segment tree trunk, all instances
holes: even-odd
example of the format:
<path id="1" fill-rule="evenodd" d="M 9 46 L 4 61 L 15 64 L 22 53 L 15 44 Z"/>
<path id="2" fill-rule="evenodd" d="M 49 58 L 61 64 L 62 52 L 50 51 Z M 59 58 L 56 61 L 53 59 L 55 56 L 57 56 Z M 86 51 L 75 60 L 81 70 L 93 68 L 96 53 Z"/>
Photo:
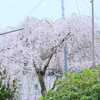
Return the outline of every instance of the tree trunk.
<path id="1" fill-rule="evenodd" d="M 38 73 L 37 72 L 39 83 L 40 83 L 41 91 L 42 96 L 45 96 L 47 92 L 45 84 L 45 79 L 44 81 L 45 75 L 42 71 Z"/>

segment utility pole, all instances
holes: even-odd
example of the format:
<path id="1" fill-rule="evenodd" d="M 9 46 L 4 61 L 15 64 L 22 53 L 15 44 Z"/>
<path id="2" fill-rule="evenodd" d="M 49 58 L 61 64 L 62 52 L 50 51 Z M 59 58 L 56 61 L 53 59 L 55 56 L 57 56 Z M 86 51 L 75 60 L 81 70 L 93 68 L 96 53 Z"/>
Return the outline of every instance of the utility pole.
<path id="1" fill-rule="evenodd" d="M 64 4 L 64 0 L 61 0 L 61 16 L 64 20 L 65 18 L 65 9 Z"/>
<path id="2" fill-rule="evenodd" d="M 67 63 L 67 47 L 65 42 L 64 51 L 64 70 L 66 73 L 67 70 L 67 66 L 68 68 Z M 62 19 L 65 19 L 65 9 L 64 4 L 64 0 L 61 0 L 61 15 Z"/>
<path id="3" fill-rule="evenodd" d="M 95 47 L 94 34 L 94 0 L 91 0 L 90 3 L 91 3 L 92 11 L 92 67 L 95 67 Z"/>

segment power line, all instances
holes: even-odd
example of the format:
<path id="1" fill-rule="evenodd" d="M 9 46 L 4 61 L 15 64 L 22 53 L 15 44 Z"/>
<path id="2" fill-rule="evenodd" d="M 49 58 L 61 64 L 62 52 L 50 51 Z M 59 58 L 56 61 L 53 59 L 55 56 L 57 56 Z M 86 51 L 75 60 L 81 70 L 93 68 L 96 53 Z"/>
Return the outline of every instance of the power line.
<path id="1" fill-rule="evenodd" d="M 79 25 L 80 23 L 81 16 L 80 12 L 80 8 L 77 0 L 74 0 L 75 2 L 76 9 L 79 17 L 78 20 Z M 81 31 L 79 26 L 78 31 Z M 75 20 L 75 19 L 74 18 L 74 20 Z"/>
<path id="2" fill-rule="evenodd" d="M 29 13 L 31 13 L 37 9 L 39 6 L 40 8 L 40 5 L 46 0 L 40 0 L 31 10 Z M 6 32 L 0 33 L 0 35 L 4 35 L 18 31 L 24 30 L 24 28 L 20 28 L 20 29 L 13 30 Z"/>
<path id="3" fill-rule="evenodd" d="M 79 5 L 77 0 L 75 0 L 75 3 L 77 12 L 79 15 L 80 17 L 80 12 Z"/>
<path id="4" fill-rule="evenodd" d="M 61 15 L 64 20 L 65 17 L 65 9 L 64 4 L 64 0 L 61 0 L 61 14 L 63 15 Z"/>
<path id="5" fill-rule="evenodd" d="M 45 0 L 40 0 L 28 13 L 28 15 L 32 14 L 33 12 L 34 11 L 39 8 L 41 4 L 43 4 Z"/>
<path id="6" fill-rule="evenodd" d="M 45 0 L 40 0 L 31 10 L 29 13 L 31 13 L 37 9 Z M 0 33 L 0 35 L 4 35 L 14 32 L 23 30 L 25 28 L 21 28 L 19 29 L 13 30 L 6 32 Z"/>
<path id="7" fill-rule="evenodd" d="M 24 30 L 24 28 L 19 28 L 21 29 L 17 29 L 6 32 L 0 33 L 0 35 L 5 35 L 11 33 L 18 31 Z"/>

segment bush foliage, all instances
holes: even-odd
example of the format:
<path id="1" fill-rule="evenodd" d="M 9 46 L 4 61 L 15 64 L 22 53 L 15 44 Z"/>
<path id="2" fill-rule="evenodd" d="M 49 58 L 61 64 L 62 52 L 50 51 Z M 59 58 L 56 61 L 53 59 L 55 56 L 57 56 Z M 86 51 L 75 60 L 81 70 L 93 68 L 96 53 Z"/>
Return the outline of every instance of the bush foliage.
<path id="1" fill-rule="evenodd" d="M 39 100 L 100 100 L 100 68 L 98 67 L 94 69 L 87 69 L 79 73 L 73 72 L 68 72 L 62 80 L 57 81 L 56 86 L 54 89 L 55 90 L 50 90 L 45 97 L 43 97 Z"/>
<path id="2" fill-rule="evenodd" d="M 11 79 L 9 74 L 8 76 L 8 73 L 6 69 L 0 65 L 0 100 L 15 100 L 14 97 L 16 90 L 17 86 L 16 88 L 16 81 L 14 78 L 12 81 L 11 83 L 10 80 Z"/>
<path id="3" fill-rule="evenodd" d="M 0 100 L 13 100 L 14 95 L 15 91 L 9 87 L 5 86 L 7 85 L 2 84 L 2 81 L 0 81 Z"/>

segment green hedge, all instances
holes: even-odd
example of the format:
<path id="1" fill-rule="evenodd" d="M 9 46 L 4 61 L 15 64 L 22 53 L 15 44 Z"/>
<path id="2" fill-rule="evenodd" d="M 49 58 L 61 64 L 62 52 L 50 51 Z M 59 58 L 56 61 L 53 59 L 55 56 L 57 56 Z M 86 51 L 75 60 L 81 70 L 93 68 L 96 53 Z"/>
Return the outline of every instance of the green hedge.
<path id="1" fill-rule="evenodd" d="M 15 91 L 12 89 L 11 89 L 8 87 L 2 84 L 2 81 L 0 81 L 0 100 L 13 100 L 14 95 Z"/>
<path id="2" fill-rule="evenodd" d="M 68 72 L 70 73 L 65 74 L 65 76 L 63 80 L 59 80 L 56 84 L 56 86 L 54 90 L 50 90 L 46 96 L 45 97 L 41 97 L 41 99 L 39 100 L 100 100 L 100 68 L 98 67 L 94 69 L 87 69 L 82 72 L 78 73 L 72 72 Z"/>

